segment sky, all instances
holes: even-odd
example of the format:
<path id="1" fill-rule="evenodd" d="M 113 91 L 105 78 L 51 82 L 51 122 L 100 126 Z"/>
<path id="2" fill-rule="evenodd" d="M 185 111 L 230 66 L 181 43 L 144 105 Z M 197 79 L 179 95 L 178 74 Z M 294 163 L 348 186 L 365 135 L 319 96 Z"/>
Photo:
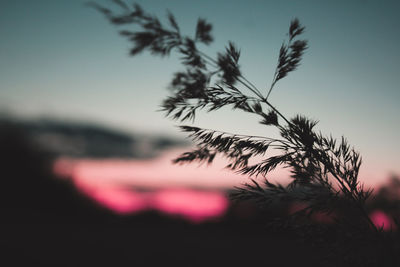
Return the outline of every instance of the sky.
<path id="1" fill-rule="evenodd" d="M 400 173 L 399 151 L 400 109 L 399 71 L 400 52 L 398 48 L 400 23 L 398 12 L 400 5 L 399 1 L 368 1 L 364 0 L 344 1 L 181 1 L 161 1 L 136 1 L 149 13 L 165 18 L 167 8 L 174 14 L 184 33 L 193 35 L 198 16 L 212 22 L 215 40 L 211 48 L 199 47 L 211 55 L 223 50 L 228 40 L 234 41 L 241 50 L 241 65 L 243 74 L 266 94 L 275 69 L 279 48 L 285 37 L 290 21 L 297 16 L 306 28 L 305 38 L 309 40 L 309 47 L 298 70 L 277 84 L 269 99 L 287 117 L 300 113 L 319 121 L 318 129 L 335 137 L 346 136 L 351 144 L 363 155 L 364 165 L 361 174 L 365 179 L 381 179 L 392 173 Z M 182 136 L 176 127 L 178 123 L 165 118 L 162 113 L 157 111 L 161 102 L 168 94 L 167 86 L 173 73 L 181 69 L 176 56 L 172 55 L 168 58 L 158 58 L 145 53 L 133 58 L 129 56 L 129 42 L 118 35 L 119 28 L 112 25 L 97 11 L 84 5 L 86 1 L 36 0 L 2 0 L 0 14 L 0 113 L 32 118 L 54 118 L 94 122 L 119 129 L 143 133 Z M 247 114 L 227 109 L 210 114 L 200 114 L 194 125 L 237 133 L 273 136 L 277 133 L 257 123 L 258 119 Z M 95 1 L 109 7 L 115 7 L 110 1 Z"/>

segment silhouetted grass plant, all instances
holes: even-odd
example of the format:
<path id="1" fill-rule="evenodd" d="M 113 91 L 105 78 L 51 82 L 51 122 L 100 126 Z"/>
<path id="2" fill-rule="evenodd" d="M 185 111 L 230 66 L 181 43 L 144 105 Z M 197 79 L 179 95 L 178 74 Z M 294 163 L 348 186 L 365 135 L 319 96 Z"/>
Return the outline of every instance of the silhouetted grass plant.
<path id="1" fill-rule="evenodd" d="M 132 8 L 123 2 L 115 0 L 116 4 L 121 7 L 122 13 L 118 14 L 109 9 L 94 3 L 89 4 L 105 15 L 114 24 L 119 25 L 132 24 L 138 28 L 131 31 L 126 30 L 119 32 L 132 43 L 131 56 L 147 51 L 156 56 L 167 56 L 173 52 L 179 55 L 185 70 L 175 73 L 169 86 L 173 93 L 162 102 L 162 109 L 168 117 L 181 122 L 189 120 L 194 122 L 197 112 L 202 111 L 210 112 L 228 106 L 235 110 L 239 110 L 253 114 L 260 119 L 259 123 L 278 130 L 280 138 L 242 135 L 184 125 L 180 126 L 181 130 L 189 135 L 197 145 L 196 149 L 184 153 L 173 161 L 176 163 L 201 162 L 212 163 L 216 155 L 220 154 L 228 160 L 227 168 L 249 176 L 250 181 L 236 190 L 231 197 L 241 200 L 254 200 L 264 205 L 279 201 L 300 204 L 302 208 L 290 215 L 272 221 L 269 226 L 293 230 L 303 239 L 325 247 L 332 253 L 324 266 L 335 265 L 338 261 L 341 266 L 345 264 L 360 266 L 381 265 L 394 266 L 395 262 L 393 241 L 390 236 L 372 222 L 368 215 L 366 204 L 373 190 L 365 189 L 358 177 L 362 159 L 359 153 L 350 146 L 344 137 L 337 139 L 323 134 L 316 129 L 317 122 L 302 115 L 296 115 L 290 118 L 282 114 L 271 102 L 271 93 L 276 87 L 279 81 L 298 68 L 308 46 L 302 35 L 305 29 L 296 18 L 290 22 L 287 42 L 282 43 L 275 72 L 270 88 L 264 92 L 248 81 L 241 70 L 239 63 L 241 52 L 233 42 L 229 42 L 225 49 L 213 57 L 206 54 L 199 49 L 199 45 L 209 45 L 213 42 L 212 25 L 202 18 L 198 20 L 194 36 L 183 35 L 174 16 L 167 12 L 168 25 L 164 25 L 158 18 L 147 13 L 136 3 Z M 290 169 L 291 182 L 286 185 L 270 182 L 269 173 L 277 167 Z M 314 214 L 324 214 L 332 219 L 333 224 L 325 225 L 316 223 L 311 219 Z M 272 150 L 273 156 L 265 153 Z"/>

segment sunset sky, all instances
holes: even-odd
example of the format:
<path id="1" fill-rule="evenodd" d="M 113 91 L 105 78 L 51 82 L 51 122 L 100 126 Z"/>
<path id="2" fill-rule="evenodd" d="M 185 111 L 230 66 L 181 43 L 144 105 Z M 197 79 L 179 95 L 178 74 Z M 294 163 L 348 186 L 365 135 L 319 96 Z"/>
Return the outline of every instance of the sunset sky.
<path id="1" fill-rule="evenodd" d="M 197 18 L 202 17 L 213 23 L 215 40 L 211 48 L 200 47 L 211 56 L 223 49 L 228 40 L 234 41 L 241 49 L 241 65 L 244 75 L 266 93 L 276 66 L 278 51 L 287 31 L 291 19 L 297 16 L 306 28 L 305 38 L 309 40 L 309 48 L 299 69 L 277 84 L 270 98 L 271 102 L 289 117 L 300 112 L 320 121 L 319 129 L 336 137 L 343 135 L 362 153 L 364 162 L 361 180 L 382 179 L 391 173 L 400 173 L 399 155 L 400 107 L 400 67 L 399 33 L 400 23 L 398 16 L 400 1 L 233 1 L 163 1 L 137 1 L 146 11 L 164 18 L 167 9 L 174 13 L 184 33 L 193 35 Z M 2 0 L 0 11 L 0 112 L 23 117 L 45 117 L 92 122 L 134 132 L 181 136 L 176 127 L 177 123 L 165 118 L 158 110 L 160 102 L 168 95 L 167 87 L 173 72 L 181 69 L 174 54 L 169 58 L 156 58 L 146 53 L 134 58 L 128 56 L 130 46 L 126 40 L 118 35 L 119 29 L 109 24 L 104 17 L 95 10 L 86 6 L 84 1 L 38 0 L 34 1 Z M 270 129 L 257 124 L 258 118 L 228 110 L 208 114 L 201 114 L 195 124 L 203 127 L 247 134 L 275 135 Z M 95 1 L 113 8 L 111 1 Z"/>

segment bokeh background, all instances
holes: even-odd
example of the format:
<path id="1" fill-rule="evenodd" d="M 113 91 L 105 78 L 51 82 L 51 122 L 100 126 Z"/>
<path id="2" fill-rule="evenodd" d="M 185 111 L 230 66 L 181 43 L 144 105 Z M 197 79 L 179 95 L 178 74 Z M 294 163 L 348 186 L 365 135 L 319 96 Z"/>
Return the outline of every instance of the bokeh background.
<path id="1" fill-rule="evenodd" d="M 163 251 L 175 236 L 186 245 L 204 249 L 210 244 L 204 240 L 213 235 L 220 235 L 220 241 L 211 246 L 215 250 L 229 247 L 238 229 L 247 229 L 254 223 L 258 224 L 262 216 L 255 205 L 231 203 L 227 195 L 232 188 L 245 182 L 247 178 L 225 170 L 223 161 L 219 160 L 212 166 L 175 166 L 170 161 L 193 145 L 178 130 L 177 123 L 164 117 L 158 110 L 161 102 L 169 93 L 167 87 L 174 72 L 181 69 L 178 57 L 160 58 L 144 53 L 133 58 L 129 56 L 129 42 L 117 34 L 120 29 L 112 25 L 85 1 L 19 0 L 2 0 L 0 11 L 0 112 L 1 119 L 2 205 L 5 223 L 25 225 L 8 232 L 1 246 L 12 251 L 22 250 L 33 263 L 74 265 L 76 257 L 63 261 L 65 254 L 51 250 L 51 246 L 43 246 L 52 253 L 40 254 L 33 241 L 45 237 L 46 242 L 57 242 L 50 232 L 61 233 L 60 222 L 67 224 L 69 233 L 86 232 L 73 238 L 67 233 L 59 239 L 66 240 L 62 249 L 80 242 L 97 249 L 95 240 L 107 228 L 104 251 L 112 251 L 110 242 L 120 242 L 118 248 L 144 245 L 146 253 L 136 259 L 139 263 L 150 254 L 155 242 L 164 241 L 154 249 L 169 260 L 184 261 L 188 258 Z M 270 101 L 289 117 L 301 113 L 319 121 L 318 129 L 335 137 L 345 136 L 364 157 L 360 178 L 362 182 L 396 199 L 399 185 L 396 175 L 400 173 L 399 156 L 400 105 L 399 74 L 400 53 L 398 49 L 399 38 L 398 1 L 197 1 L 155 1 L 136 1 L 147 11 L 164 19 L 167 9 L 174 13 L 183 33 L 193 36 L 198 16 L 212 22 L 215 41 L 212 46 L 200 48 L 213 56 L 231 40 L 241 49 L 241 66 L 245 76 L 266 93 L 275 69 L 279 49 L 292 19 L 296 16 L 306 28 L 305 38 L 309 40 L 309 47 L 299 69 L 278 83 L 271 96 Z M 250 115 L 226 109 L 210 114 L 199 114 L 194 125 L 202 127 L 244 134 L 274 136 L 275 132 L 257 123 L 257 119 Z M 255 245 L 264 241 L 257 231 L 241 232 L 239 240 L 253 239 L 255 246 L 240 248 L 244 251 L 258 250 Z M 120 263 L 127 262 L 120 249 L 100 264 L 120 258 Z M 173 242 L 175 246 L 194 258 L 199 257 L 184 245 Z M 207 250 L 213 257 L 236 259 L 227 252 L 215 254 Z M 95 1 L 107 7 L 118 9 L 111 1 Z M 276 180 L 285 179 L 286 173 L 278 170 L 274 175 Z M 84 255 L 88 262 L 96 254 L 93 249 Z M 388 220 L 383 212 L 373 214 L 378 220 Z M 127 237 L 138 236 L 140 243 L 131 244 Z M 91 228 L 99 222 L 105 223 L 100 228 Z M 283 238 L 270 236 L 276 243 Z"/>

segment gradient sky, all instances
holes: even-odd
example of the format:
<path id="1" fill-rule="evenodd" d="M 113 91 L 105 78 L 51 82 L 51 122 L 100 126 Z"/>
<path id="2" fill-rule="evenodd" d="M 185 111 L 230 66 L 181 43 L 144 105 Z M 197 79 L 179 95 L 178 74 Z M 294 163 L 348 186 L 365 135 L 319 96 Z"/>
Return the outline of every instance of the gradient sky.
<path id="1" fill-rule="evenodd" d="M 284 39 L 291 19 L 297 16 L 306 28 L 305 38 L 309 40 L 309 48 L 299 69 L 277 84 L 270 99 L 286 116 L 302 113 L 320 121 L 319 129 L 336 137 L 343 135 L 362 153 L 364 160 L 363 174 L 366 179 L 381 178 L 393 172 L 400 173 L 399 151 L 400 109 L 399 33 L 400 23 L 398 16 L 400 5 L 399 1 L 213 1 L 136 1 L 150 13 L 164 17 L 166 9 L 174 13 L 184 33 L 193 34 L 197 18 L 204 17 L 213 23 L 215 40 L 212 48 L 201 48 L 212 55 L 223 48 L 228 40 L 234 41 L 242 50 L 241 64 L 244 75 L 265 93 L 272 78 L 280 45 Z M 166 88 L 172 73 L 180 68 L 175 56 L 166 59 L 155 58 L 146 53 L 134 58 L 128 57 L 129 43 L 117 34 L 118 29 L 108 23 L 102 15 L 83 4 L 87 1 L 35 0 L 1 0 L 0 16 L 0 112 L 29 117 L 48 117 L 95 122 L 130 131 L 179 135 L 174 122 L 164 118 L 162 113 L 156 111 L 160 103 L 168 94 Z M 270 129 L 257 124 L 257 118 L 227 109 L 217 113 L 200 115 L 196 124 L 203 127 L 247 134 L 273 135 Z M 108 1 L 97 1 L 108 6 L 114 6 Z"/>

